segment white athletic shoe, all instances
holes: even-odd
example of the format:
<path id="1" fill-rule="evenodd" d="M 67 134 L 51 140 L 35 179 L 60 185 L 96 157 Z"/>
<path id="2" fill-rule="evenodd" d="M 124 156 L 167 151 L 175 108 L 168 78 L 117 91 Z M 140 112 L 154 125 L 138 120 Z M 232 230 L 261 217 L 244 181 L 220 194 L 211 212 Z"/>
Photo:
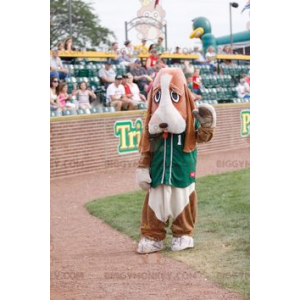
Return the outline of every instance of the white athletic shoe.
<path id="1" fill-rule="evenodd" d="M 146 237 L 143 237 L 138 244 L 137 253 L 142 254 L 150 253 L 159 251 L 163 249 L 163 241 L 155 241 L 150 239 Z"/>
<path id="2" fill-rule="evenodd" d="M 171 250 L 174 251 L 178 251 L 183 250 L 189 248 L 193 248 L 194 246 L 194 241 L 192 237 L 188 236 L 183 236 L 179 237 L 175 237 L 172 239 L 172 243 Z"/>

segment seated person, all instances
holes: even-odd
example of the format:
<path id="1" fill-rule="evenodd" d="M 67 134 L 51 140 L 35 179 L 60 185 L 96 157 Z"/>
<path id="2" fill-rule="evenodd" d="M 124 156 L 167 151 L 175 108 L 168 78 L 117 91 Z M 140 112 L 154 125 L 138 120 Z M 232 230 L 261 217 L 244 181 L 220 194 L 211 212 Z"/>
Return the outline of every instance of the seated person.
<path id="1" fill-rule="evenodd" d="M 211 69 L 211 73 L 214 74 L 214 72 L 216 69 L 217 62 L 216 59 L 216 54 L 213 46 L 209 46 L 211 47 L 208 47 L 207 52 L 205 56 L 207 61 L 208 61 L 209 64 Z"/>
<path id="2" fill-rule="evenodd" d="M 117 111 L 121 111 L 121 110 L 123 106 L 123 102 L 127 100 L 124 87 L 121 83 L 122 83 L 122 77 L 121 75 L 117 75 L 114 82 L 109 85 L 106 92 L 106 105 L 109 106 L 115 107 Z"/>
<path id="3" fill-rule="evenodd" d="M 171 64 L 180 64 L 181 62 L 181 60 L 176 58 L 172 59 L 171 60 Z M 180 47 L 176 47 L 176 49 L 174 53 L 172 54 L 177 54 L 177 55 L 181 54 L 180 49 Z"/>
<path id="4" fill-rule="evenodd" d="M 184 62 L 184 66 L 182 70 L 185 76 L 186 75 L 192 73 L 194 73 L 194 69 L 193 67 L 188 60 L 185 60 Z"/>
<path id="5" fill-rule="evenodd" d="M 147 59 L 146 61 L 145 68 L 148 69 L 154 66 L 157 60 L 158 60 L 158 56 L 157 52 L 158 52 L 156 49 L 154 44 L 152 44 L 149 49 L 150 54 Z"/>
<path id="6" fill-rule="evenodd" d="M 132 95 L 131 99 L 137 103 L 137 104 L 142 102 L 146 102 L 146 97 L 142 94 L 141 93 L 139 89 L 138 85 L 133 82 L 133 75 L 130 73 L 127 74 L 128 78 L 128 83 L 127 83 L 130 89 L 131 95 Z"/>
<path id="7" fill-rule="evenodd" d="M 155 47 L 158 52 L 163 53 L 165 52 L 165 49 L 162 44 L 164 39 L 162 38 L 164 37 L 159 37 L 157 43 L 156 45 L 155 43 Z"/>
<path id="8" fill-rule="evenodd" d="M 156 65 L 151 68 L 147 70 L 147 73 L 152 79 L 156 77 L 157 73 L 163 68 L 164 68 L 164 62 L 163 64 L 162 60 L 157 60 L 155 64 Z"/>
<path id="9" fill-rule="evenodd" d="M 105 63 L 105 67 L 99 70 L 99 77 L 104 84 L 105 86 L 105 88 L 109 87 L 107 86 L 114 82 L 116 74 L 114 70 L 111 66 L 111 61 L 109 60 Z"/>
<path id="10" fill-rule="evenodd" d="M 149 49 L 150 48 L 146 46 L 147 41 L 148 40 L 144 39 L 142 40 L 142 44 L 134 47 L 134 50 L 136 50 L 138 54 L 147 54 Z"/>
<path id="11" fill-rule="evenodd" d="M 118 42 L 113 42 L 110 50 L 112 52 L 117 55 L 115 56 L 117 57 L 115 57 L 111 59 L 111 63 L 115 65 L 116 64 L 118 64 L 121 56 L 119 49 L 119 45 Z"/>
<path id="12" fill-rule="evenodd" d="M 147 73 L 146 69 L 143 67 L 142 66 L 141 60 L 137 59 L 134 63 L 131 69 L 131 74 L 133 75 L 134 79 L 134 80 L 138 85 L 140 90 L 143 92 L 147 91 L 148 89 L 149 82 L 153 81 L 152 80 L 151 77 L 148 76 Z"/>
<path id="13" fill-rule="evenodd" d="M 58 94 L 57 103 L 63 111 L 64 110 L 70 109 L 74 110 L 76 109 L 76 105 L 70 102 L 70 100 L 72 96 L 67 93 L 68 89 L 68 85 L 64 82 L 62 82 L 59 86 L 58 90 Z"/>
<path id="14" fill-rule="evenodd" d="M 201 51 L 200 53 L 199 47 L 194 47 L 194 50 L 190 53 L 193 54 L 199 55 L 199 58 L 195 60 L 194 61 L 194 65 L 206 65 L 208 64 L 207 60 L 204 57 L 202 53 Z"/>
<path id="15" fill-rule="evenodd" d="M 77 95 L 78 101 L 78 105 L 79 109 L 91 109 L 91 107 L 89 99 L 90 97 L 95 100 L 97 98 L 94 92 L 89 90 L 88 91 L 88 86 L 86 82 L 85 83 L 84 81 L 79 84 L 79 89 L 75 91 L 71 94 L 76 95 Z"/>
<path id="16" fill-rule="evenodd" d="M 194 101 L 201 100 L 202 98 L 201 93 L 197 94 L 194 92 L 193 85 L 193 75 L 191 74 L 187 74 L 186 77 L 187 81 L 187 85 L 190 90 L 191 91 L 193 96 L 194 96 Z"/>
<path id="17" fill-rule="evenodd" d="M 60 79 L 65 79 L 67 76 L 68 78 L 68 69 L 64 68 L 61 60 L 59 56 L 58 55 L 58 51 L 57 49 L 53 49 L 52 51 L 52 55 L 50 58 L 50 78 L 52 77 L 56 77 Z"/>
<path id="18" fill-rule="evenodd" d="M 129 78 L 128 74 L 124 74 L 123 76 L 122 83 L 123 87 L 124 85 L 125 93 L 127 100 L 125 100 L 123 104 L 124 104 L 123 107 L 129 109 L 127 110 L 132 110 L 137 109 L 138 100 L 137 102 L 135 98 L 134 100 L 134 96 L 131 90 L 129 83 Z M 127 107 L 125 107 L 125 102 L 127 105 Z"/>
<path id="19" fill-rule="evenodd" d="M 248 83 L 246 82 L 244 77 L 242 78 L 241 78 L 239 83 L 237 87 L 237 93 L 239 98 L 250 98 L 250 87 Z"/>
<path id="20" fill-rule="evenodd" d="M 58 93 L 59 79 L 56 77 L 51 77 L 50 82 L 50 111 L 61 111 L 62 109 L 62 107 L 57 103 Z"/>

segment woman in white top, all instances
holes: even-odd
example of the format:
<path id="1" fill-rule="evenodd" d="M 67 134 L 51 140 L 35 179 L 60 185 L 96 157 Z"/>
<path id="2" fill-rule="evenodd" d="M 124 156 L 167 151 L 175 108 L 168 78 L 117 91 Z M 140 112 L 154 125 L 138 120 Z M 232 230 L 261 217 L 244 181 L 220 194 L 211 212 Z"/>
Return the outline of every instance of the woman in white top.
<path id="1" fill-rule="evenodd" d="M 84 81 L 79 84 L 79 89 L 73 93 L 73 95 L 77 95 L 78 101 L 78 105 L 79 109 L 91 109 L 91 106 L 89 101 L 89 97 L 91 97 L 96 100 L 96 96 L 94 92 L 89 90 L 88 91 L 88 86 L 86 82 L 84 82 Z"/>
<path id="2" fill-rule="evenodd" d="M 58 91 L 59 79 L 56 77 L 51 77 L 50 82 L 50 111 L 61 111 L 62 109 L 62 108 L 57 101 L 58 95 Z"/>
<path id="3" fill-rule="evenodd" d="M 132 97 L 131 99 L 137 104 L 142 102 L 146 102 L 146 97 L 142 94 L 140 92 L 139 88 L 137 84 L 133 83 L 133 75 L 130 73 L 128 73 L 128 85 L 129 85 Z"/>

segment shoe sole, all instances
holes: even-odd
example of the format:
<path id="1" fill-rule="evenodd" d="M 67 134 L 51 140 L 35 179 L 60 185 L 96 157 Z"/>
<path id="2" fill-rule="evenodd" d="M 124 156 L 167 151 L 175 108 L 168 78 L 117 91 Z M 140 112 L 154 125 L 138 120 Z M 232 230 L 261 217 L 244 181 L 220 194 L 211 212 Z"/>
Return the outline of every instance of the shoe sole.
<path id="1" fill-rule="evenodd" d="M 148 252 L 139 252 L 136 250 L 135 252 L 138 254 L 145 254 L 156 253 L 164 250 L 166 248 L 164 247 L 161 249 L 160 249 Z"/>
<path id="2" fill-rule="evenodd" d="M 173 250 L 171 246 L 171 249 L 172 251 L 176 252 L 177 251 L 181 251 L 194 248 L 194 246 L 189 246 L 187 247 L 182 249 L 174 250 Z"/>

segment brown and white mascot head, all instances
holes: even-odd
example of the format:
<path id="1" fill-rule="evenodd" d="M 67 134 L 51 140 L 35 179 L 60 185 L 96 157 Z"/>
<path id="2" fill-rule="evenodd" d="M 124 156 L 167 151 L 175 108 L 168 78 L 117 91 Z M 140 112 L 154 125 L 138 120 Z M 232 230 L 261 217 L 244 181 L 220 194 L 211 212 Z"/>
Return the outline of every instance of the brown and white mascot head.
<path id="1" fill-rule="evenodd" d="M 141 153 L 150 151 L 150 137 L 166 132 L 176 134 L 180 134 L 184 132 L 186 135 L 184 147 L 183 151 L 188 153 L 194 150 L 196 146 L 196 136 L 194 124 L 194 118 L 193 111 L 195 111 L 194 97 L 188 88 L 184 74 L 180 68 L 164 68 L 157 74 L 151 91 L 148 96 L 148 109 L 143 134 L 140 145 Z"/>

